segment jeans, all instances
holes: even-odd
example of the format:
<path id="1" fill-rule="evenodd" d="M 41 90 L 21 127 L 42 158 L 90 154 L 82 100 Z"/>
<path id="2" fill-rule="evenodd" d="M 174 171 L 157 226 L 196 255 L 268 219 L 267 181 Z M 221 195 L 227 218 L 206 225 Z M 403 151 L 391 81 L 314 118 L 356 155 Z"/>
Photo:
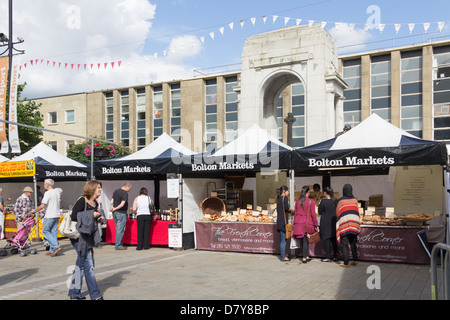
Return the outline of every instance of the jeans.
<path id="1" fill-rule="evenodd" d="M 309 257 L 309 246 L 308 237 L 305 235 L 302 239 L 302 251 L 303 259 L 307 259 L 305 258 Z"/>
<path id="2" fill-rule="evenodd" d="M 138 230 L 137 237 L 137 249 L 139 250 L 143 248 L 145 249 L 149 249 L 150 234 L 150 230 L 152 221 L 152 216 L 148 214 L 142 214 L 137 216 L 137 232 Z"/>
<path id="3" fill-rule="evenodd" d="M 121 248 L 123 245 L 122 240 L 125 230 L 127 218 L 127 214 L 125 213 L 113 211 L 113 217 L 115 224 L 116 231 L 115 244 L 115 249 Z"/>
<path id="4" fill-rule="evenodd" d="M 78 239 L 69 239 L 77 252 L 77 258 L 75 268 L 73 272 L 72 277 L 69 288 L 68 296 L 73 298 L 77 297 L 81 297 L 81 289 L 84 275 L 86 282 L 91 300 L 94 300 L 101 297 L 101 294 L 97 284 L 94 272 L 93 255 L 93 249 L 90 249 L 86 252 L 84 257 L 80 256 L 80 253 L 77 249 Z"/>
<path id="5" fill-rule="evenodd" d="M 53 253 L 56 248 L 60 247 L 60 246 L 57 239 L 57 235 L 59 220 L 59 218 L 44 218 L 43 221 L 43 232 L 42 230 L 43 235 L 46 239 L 48 242 L 50 247 L 49 249 L 49 253 Z"/>
<path id="6" fill-rule="evenodd" d="M 349 260 L 349 252 L 348 245 L 350 244 L 352 255 L 354 261 L 357 261 L 357 246 L 356 248 L 357 240 L 357 236 L 352 234 L 350 234 L 346 236 L 341 236 L 342 252 L 343 250 L 344 264 L 348 266 Z"/>
<path id="7" fill-rule="evenodd" d="M 286 233 L 283 231 L 279 231 L 280 235 L 280 250 L 281 260 L 284 260 L 286 256 Z"/>
<path id="8" fill-rule="evenodd" d="M 337 258 L 338 254 L 338 251 L 337 242 L 336 238 L 329 238 L 325 240 L 324 241 L 326 256 L 327 259 L 331 259 L 331 247 L 333 248 L 334 258 Z"/>

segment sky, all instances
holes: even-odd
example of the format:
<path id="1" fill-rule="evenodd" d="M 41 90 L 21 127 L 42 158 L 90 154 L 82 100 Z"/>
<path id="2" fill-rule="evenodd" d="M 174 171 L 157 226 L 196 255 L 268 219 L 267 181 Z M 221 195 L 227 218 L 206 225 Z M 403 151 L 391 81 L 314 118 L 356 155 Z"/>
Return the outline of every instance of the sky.
<path id="1" fill-rule="evenodd" d="M 25 42 L 14 45 L 16 49 L 25 50 L 25 54 L 14 56 L 13 63 L 21 66 L 19 83 L 27 83 L 22 97 L 30 99 L 149 84 L 155 82 L 178 80 L 211 73 L 240 70 L 241 56 L 245 40 L 253 35 L 298 25 L 307 26 L 311 23 L 319 23 L 330 33 L 335 40 L 339 55 L 396 47 L 432 41 L 446 40 L 450 38 L 450 2 L 446 0 L 427 1 L 383 0 L 358 1 L 340 0 L 229 0 L 225 1 L 209 0 L 13 0 L 13 40 L 20 36 Z M 0 0 L 0 31 L 8 35 L 8 0 Z"/>

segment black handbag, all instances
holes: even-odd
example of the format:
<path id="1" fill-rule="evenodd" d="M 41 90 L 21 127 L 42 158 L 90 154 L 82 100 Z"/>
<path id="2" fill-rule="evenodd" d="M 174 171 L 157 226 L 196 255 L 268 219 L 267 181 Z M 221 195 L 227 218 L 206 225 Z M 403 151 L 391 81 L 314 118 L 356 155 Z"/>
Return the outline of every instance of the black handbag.
<path id="1" fill-rule="evenodd" d="M 156 210 L 153 202 L 150 197 L 148 197 L 149 201 L 149 208 L 150 214 L 156 213 L 155 212 Z"/>

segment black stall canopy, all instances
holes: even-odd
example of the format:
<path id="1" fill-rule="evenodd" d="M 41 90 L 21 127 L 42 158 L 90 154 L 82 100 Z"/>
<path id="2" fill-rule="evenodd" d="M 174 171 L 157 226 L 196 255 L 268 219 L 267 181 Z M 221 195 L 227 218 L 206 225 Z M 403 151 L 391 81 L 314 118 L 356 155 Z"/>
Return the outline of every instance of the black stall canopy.
<path id="1" fill-rule="evenodd" d="M 104 160 L 96 161 L 94 165 L 94 173 L 97 179 L 122 179 L 125 177 L 128 179 L 139 179 L 156 175 L 179 172 L 179 165 L 183 157 L 190 156 L 194 154 L 192 150 L 184 146 L 175 140 L 166 133 L 164 133 L 144 148 L 132 154 L 120 157 Z"/>
<path id="2" fill-rule="evenodd" d="M 420 139 L 402 130 L 386 121 L 376 114 L 372 115 L 347 132 L 339 136 L 311 146 L 293 150 L 291 168 L 297 170 L 330 170 L 342 168 L 346 169 L 357 168 L 374 168 L 395 166 L 442 165 L 447 164 L 447 151 L 445 143 Z"/>
<path id="3" fill-rule="evenodd" d="M 265 130 L 255 124 L 235 139 L 213 153 L 208 153 L 198 154 L 184 158 L 181 170 L 184 173 L 194 173 L 198 174 L 207 173 L 215 173 L 217 174 L 231 172 L 244 172 L 275 171 L 281 169 L 289 169 L 290 165 L 290 153 L 292 148 L 272 136 Z"/>
<path id="4" fill-rule="evenodd" d="M 55 180 L 82 180 L 86 181 L 90 176 L 90 165 L 73 160 L 62 155 L 47 145 L 43 142 L 41 142 L 25 153 L 9 161 L 10 162 L 26 161 L 33 160 L 35 161 L 36 175 L 35 174 L 36 179 L 41 180 L 48 178 Z"/>

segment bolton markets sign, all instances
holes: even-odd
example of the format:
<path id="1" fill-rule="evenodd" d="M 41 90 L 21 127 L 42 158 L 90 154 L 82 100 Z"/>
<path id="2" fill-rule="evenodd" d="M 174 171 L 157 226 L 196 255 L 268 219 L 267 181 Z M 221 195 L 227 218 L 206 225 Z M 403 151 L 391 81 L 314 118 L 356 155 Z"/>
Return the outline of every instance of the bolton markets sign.
<path id="1" fill-rule="evenodd" d="M 341 159 L 329 160 L 328 158 L 316 159 L 308 159 L 309 163 L 309 167 L 333 167 L 356 166 L 369 166 L 390 165 L 394 165 L 395 159 L 391 157 L 386 157 L 386 156 L 379 158 L 370 156 L 366 158 L 352 157 L 346 157 L 345 159 Z"/>

